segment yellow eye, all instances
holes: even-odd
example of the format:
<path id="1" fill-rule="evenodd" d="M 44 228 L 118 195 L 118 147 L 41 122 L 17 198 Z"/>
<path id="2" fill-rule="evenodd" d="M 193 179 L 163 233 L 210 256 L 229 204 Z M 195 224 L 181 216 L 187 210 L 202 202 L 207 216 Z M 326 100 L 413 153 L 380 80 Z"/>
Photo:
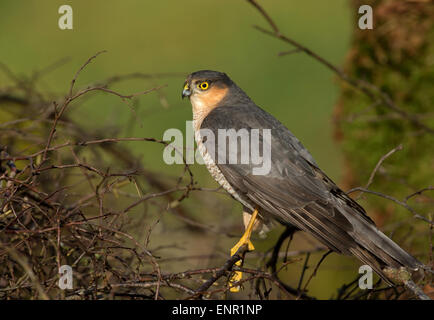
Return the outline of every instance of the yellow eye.
<path id="1" fill-rule="evenodd" d="M 208 89 L 209 85 L 209 83 L 205 81 L 203 82 L 202 82 L 198 84 L 198 88 L 202 89 L 200 90 L 204 90 Z"/>

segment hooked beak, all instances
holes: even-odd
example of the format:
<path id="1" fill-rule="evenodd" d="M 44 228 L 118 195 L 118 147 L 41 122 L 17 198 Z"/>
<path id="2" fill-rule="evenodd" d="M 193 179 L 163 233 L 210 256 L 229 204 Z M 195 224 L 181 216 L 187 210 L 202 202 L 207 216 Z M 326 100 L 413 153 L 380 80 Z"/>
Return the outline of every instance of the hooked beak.
<path id="1" fill-rule="evenodd" d="M 192 93 L 188 84 L 189 83 L 186 83 L 183 89 L 182 94 L 182 99 L 186 97 L 190 97 L 191 93 Z"/>

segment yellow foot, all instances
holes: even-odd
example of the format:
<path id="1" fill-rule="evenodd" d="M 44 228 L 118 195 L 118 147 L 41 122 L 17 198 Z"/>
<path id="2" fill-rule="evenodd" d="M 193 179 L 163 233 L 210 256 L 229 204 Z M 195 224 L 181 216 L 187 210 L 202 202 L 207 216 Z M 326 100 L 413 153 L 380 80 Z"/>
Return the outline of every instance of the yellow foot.
<path id="1" fill-rule="evenodd" d="M 239 249 L 240 248 L 244 245 L 247 245 L 248 249 L 248 251 L 252 251 L 255 249 L 251 241 L 245 237 L 243 236 L 240 240 L 231 250 L 231 256 L 235 255 Z M 243 273 L 240 271 L 235 271 L 233 275 L 231 277 L 229 281 L 230 287 L 230 291 L 233 292 L 239 292 L 240 290 L 240 286 L 234 286 L 234 283 L 236 283 L 242 279 Z M 236 266 L 242 266 L 242 260 L 240 260 L 235 263 Z"/>
<path id="2" fill-rule="evenodd" d="M 244 245 L 247 245 L 248 247 L 248 251 L 252 251 L 256 249 L 250 240 L 251 239 L 245 239 L 244 235 L 240 240 L 235 246 L 231 248 L 231 256 L 235 255 L 240 248 Z"/>
<path id="3" fill-rule="evenodd" d="M 255 249 L 253 245 L 250 240 L 250 238 L 253 228 L 254 223 L 257 217 L 258 213 L 257 209 L 255 209 L 251 216 L 249 223 L 243 235 L 236 245 L 231 249 L 231 256 L 235 255 L 237 252 L 243 245 L 247 245 L 248 251 L 252 251 Z M 236 270 L 229 281 L 230 289 L 231 292 L 237 292 L 240 290 L 240 286 L 234 286 L 234 283 L 239 282 L 242 278 L 242 272 Z M 238 260 L 235 265 L 242 266 L 242 260 Z"/>

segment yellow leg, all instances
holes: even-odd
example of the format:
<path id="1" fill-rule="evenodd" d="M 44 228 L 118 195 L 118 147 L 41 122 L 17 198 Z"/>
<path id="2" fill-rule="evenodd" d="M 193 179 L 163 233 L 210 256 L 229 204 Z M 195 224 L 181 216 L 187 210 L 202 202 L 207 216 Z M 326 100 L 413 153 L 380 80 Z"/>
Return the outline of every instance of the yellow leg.
<path id="1" fill-rule="evenodd" d="M 249 252 L 255 249 L 250 239 L 254 224 L 258 214 L 258 211 L 255 209 L 251 216 L 249 223 L 243 235 L 236 245 L 231 249 L 231 256 L 235 255 L 239 248 L 247 244 Z M 234 283 L 240 281 L 242 278 L 242 272 L 238 271 L 235 271 L 229 282 L 230 286 L 230 292 L 238 292 L 241 288 L 238 286 L 233 286 Z M 237 267 L 242 265 L 242 259 L 236 262 Z"/>

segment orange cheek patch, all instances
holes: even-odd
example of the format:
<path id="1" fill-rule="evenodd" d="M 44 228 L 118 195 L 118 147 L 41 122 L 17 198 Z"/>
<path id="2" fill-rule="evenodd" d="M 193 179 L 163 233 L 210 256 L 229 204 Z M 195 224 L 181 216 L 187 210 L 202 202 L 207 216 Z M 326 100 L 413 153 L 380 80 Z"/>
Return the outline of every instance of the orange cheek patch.
<path id="1" fill-rule="evenodd" d="M 192 104 L 193 110 L 193 117 L 195 120 L 195 130 L 199 129 L 203 120 L 222 100 L 226 95 L 228 91 L 228 88 L 212 87 L 206 91 L 201 92 L 193 95 L 193 96 L 190 100 Z"/>
<path id="2" fill-rule="evenodd" d="M 212 109 L 216 107 L 222 99 L 226 96 L 228 89 L 229 88 L 219 88 L 213 87 L 215 88 L 211 88 L 207 91 L 202 93 L 201 96 L 201 100 L 203 104 L 203 105 L 207 106 L 207 109 Z"/>

